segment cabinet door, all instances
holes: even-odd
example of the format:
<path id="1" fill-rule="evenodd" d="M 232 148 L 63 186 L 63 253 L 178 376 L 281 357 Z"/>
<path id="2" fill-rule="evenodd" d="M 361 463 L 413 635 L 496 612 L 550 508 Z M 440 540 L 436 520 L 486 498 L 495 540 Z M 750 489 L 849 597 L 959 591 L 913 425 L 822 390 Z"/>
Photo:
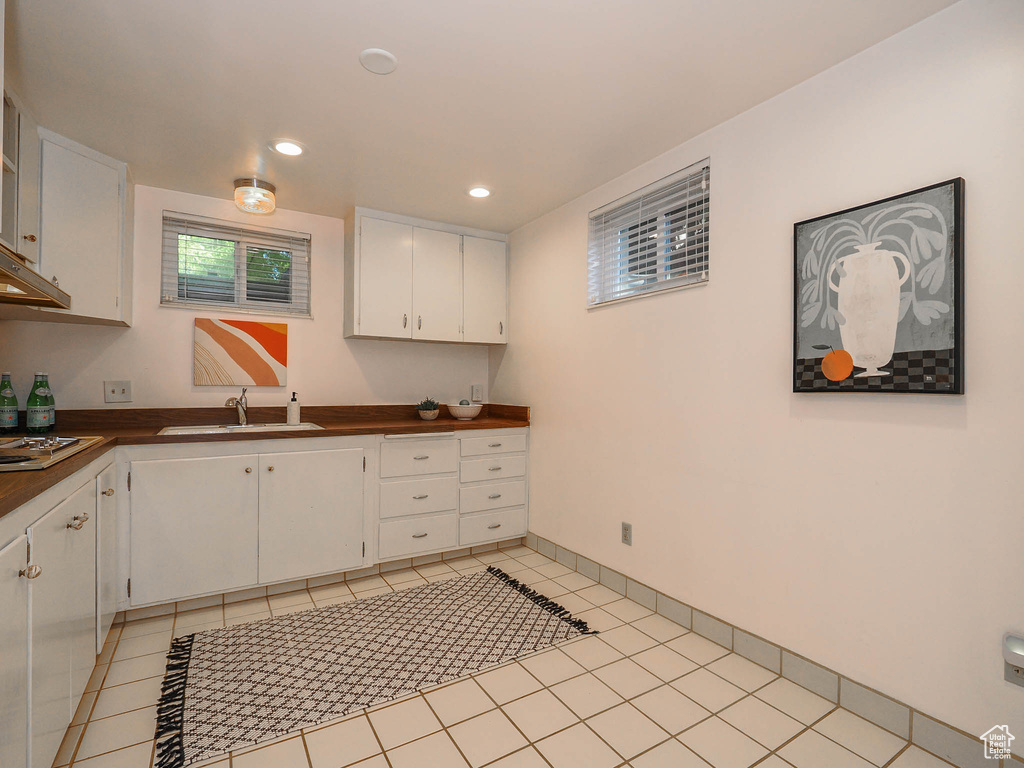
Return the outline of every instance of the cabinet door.
<path id="1" fill-rule="evenodd" d="M 96 654 L 100 653 L 116 613 L 118 590 L 118 566 L 116 542 L 116 485 L 117 475 L 116 466 L 111 464 L 96 477 L 97 500 L 96 513 Z"/>
<path id="2" fill-rule="evenodd" d="M 72 687 L 72 643 L 80 624 L 82 608 L 73 604 L 77 594 L 75 582 L 81 577 L 76 570 L 80 565 L 81 543 L 95 528 L 91 520 L 82 520 L 94 511 L 94 484 L 90 481 L 28 529 L 32 564 L 41 567 L 41 572 L 31 585 L 31 742 L 32 768 L 50 768 L 73 714 Z"/>
<path id="3" fill-rule="evenodd" d="M 507 267 L 506 244 L 502 242 L 467 236 L 463 239 L 464 282 L 463 286 L 464 306 L 464 341 L 482 343 L 507 343 Z"/>
<path id="4" fill-rule="evenodd" d="M 440 341 L 462 341 L 462 271 L 461 236 L 451 233 L 417 227 L 413 231 L 413 338 Z"/>
<path id="5" fill-rule="evenodd" d="M 362 564 L 363 522 L 363 449 L 342 449 L 260 455 L 259 510 L 259 579 L 261 584 L 344 570 Z"/>
<path id="6" fill-rule="evenodd" d="M 400 338 L 412 338 L 413 227 L 407 225 L 365 217 L 360 218 L 360 247 L 358 263 L 358 280 L 359 298 L 358 335 Z"/>
<path id="7" fill-rule="evenodd" d="M 22 535 L 0 550 L 0 619 L 0 647 L 3 661 L 0 665 L 0 766 L 7 768 L 24 768 L 27 759 L 28 655 L 28 608 L 30 580 L 18 574 L 27 566 L 27 537 Z"/>
<path id="8" fill-rule="evenodd" d="M 60 288 L 73 298 L 69 314 L 115 320 L 121 318 L 118 303 L 121 284 L 121 234 L 122 224 L 121 173 L 113 167 L 63 145 L 44 138 L 42 142 L 40 271 L 48 279 L 57 278 Z"/>
<path id="9" fill-rule="evenodd" d="M 71 651 L 71 716 L 77 707 L 78 702 L 84 692 L 96 662 L 97 608 L 96 598 L 97 506 L 95 480 L 82 488 L 66 501 L 65 505 L 71 504 L 66 513 L 78 518 L 83 524 L 80 529 L 67 529 L 71 540 L 70 553 L 73 581 L 66 585 L 70 601 L 70 611 L 67 618 Z"/>
<path id="10" fill-rule="evenodd" d="M 131 463 L 131 565 L 131 600 L 133 605 L 163 602 L 253 585 L 257 582 L 258 534 L 258 455 L 138 461 Z"/>
<path id="11" fill-rule="evenodd" d="M 37 122 L 26 112 L 22 111 L 19 116 L 18 201 L 18 222 L 16 247 L 19 253 L 31 262 L 37 262 L 39 253 L 40 215 L 40 141 Z"/>

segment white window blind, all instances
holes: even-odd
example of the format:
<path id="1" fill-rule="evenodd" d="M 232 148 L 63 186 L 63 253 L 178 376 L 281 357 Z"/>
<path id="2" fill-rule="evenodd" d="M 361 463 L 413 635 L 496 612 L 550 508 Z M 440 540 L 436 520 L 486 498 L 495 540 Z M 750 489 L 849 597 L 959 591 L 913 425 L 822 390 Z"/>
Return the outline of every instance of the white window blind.
<path id="1" fill-rule="evenodd" d="M 164 210 L 163 221 L 161 304 L 210 309 L 221 308 L 239 312 L 310 316 L 310 238 L 308 234 L 263 228 L 247 228 L 235 223 Z"/>
<path id="2" fill-rule="evenodd" d="M 706 159 L 592 212 L 589 218 L 588 284 L 588 307 L 657 292 L 704 283 L 709 279 L 708 241 L 709 231 L 710 160 Z"/>

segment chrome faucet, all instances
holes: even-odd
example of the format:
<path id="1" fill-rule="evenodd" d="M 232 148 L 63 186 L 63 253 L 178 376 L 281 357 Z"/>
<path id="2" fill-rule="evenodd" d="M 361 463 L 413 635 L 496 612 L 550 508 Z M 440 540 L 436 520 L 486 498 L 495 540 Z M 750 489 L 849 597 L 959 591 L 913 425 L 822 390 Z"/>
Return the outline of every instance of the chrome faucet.
<path id="1" fill-rule="evenodd" d="M 235 407 L 237 411 L 239 426 L 244 426 L 248 424 L 247 415 L 247 407 L 246 388 L 243 387 L 239 398 L 231 397 L 225 403 L 225 407 Z"/>

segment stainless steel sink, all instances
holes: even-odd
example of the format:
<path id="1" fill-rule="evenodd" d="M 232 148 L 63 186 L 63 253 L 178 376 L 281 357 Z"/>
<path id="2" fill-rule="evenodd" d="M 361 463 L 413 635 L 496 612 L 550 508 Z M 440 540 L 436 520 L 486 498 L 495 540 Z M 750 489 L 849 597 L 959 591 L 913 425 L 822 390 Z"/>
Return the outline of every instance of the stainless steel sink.
<path id="1" fill-rule="evenodd" d="M 258 424 L 236 425 L 210 425 L 178 426 L 166 427 L 160 430 L 159 435 L 188 435 L 221 434 L 313 430 L 323 430 L 321 426 L 311 423 L 301 423 L 293 425 L 282 423 L 262 423 Z"/>

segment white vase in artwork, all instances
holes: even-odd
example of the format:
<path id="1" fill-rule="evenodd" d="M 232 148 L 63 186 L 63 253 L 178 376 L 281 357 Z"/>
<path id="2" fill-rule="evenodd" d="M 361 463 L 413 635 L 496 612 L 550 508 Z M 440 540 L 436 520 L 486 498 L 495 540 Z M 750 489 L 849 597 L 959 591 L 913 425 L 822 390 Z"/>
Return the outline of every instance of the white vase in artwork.
<path id="1" fill-rule="evenodd" d="M 880 242 L 856 246 L 856 252 L 836 260 L 829 271 L 828 285 L 837 295 L 838 310 L 840 314 L 840 331 L 843 347 L 851 355 L 854 365 L 866 369 L 856 377 L 888 376 L 890 372 L 879 369 L 890 362 L 894 351 L 900 304 L 900 288 L 910 275 L 910 263 L 902 253 L 879 248 Z M 833 281 L 838 267 L 842 276 L 837 284 Z M 896 261 L 903 263 L 902 276 Z"/>

